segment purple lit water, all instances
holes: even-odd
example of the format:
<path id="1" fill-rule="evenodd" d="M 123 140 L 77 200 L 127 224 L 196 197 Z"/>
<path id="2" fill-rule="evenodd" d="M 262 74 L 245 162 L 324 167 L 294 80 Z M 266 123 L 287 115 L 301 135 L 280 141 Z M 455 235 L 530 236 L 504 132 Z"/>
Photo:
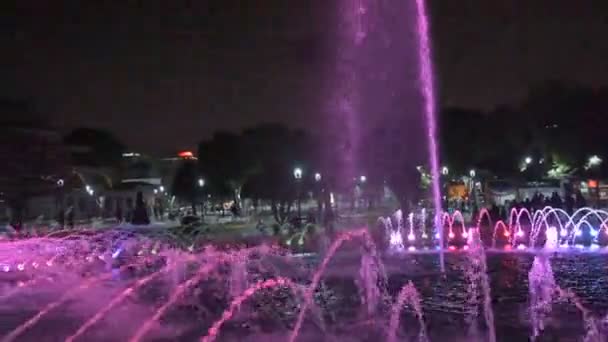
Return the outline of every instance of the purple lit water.
<path id="1" fill-rule="evenodd" d="M 439 273 L 437 250 L 420 247 L 415 251 L 378 250 L 367 229 L 356 230 L 340 235 L 327 250 L 307 255 L 296 255 L 280 248 L 263 246 L 254 248 L 222 250 L 195 245 L 191 252 L 172 248 L 170 242 L 147 234 L 105 231 L 39 240 L 17 240 L 0 242 L 1 263 L 11 266 L 0 274 L 0 331 L 5 341 L 38 340 L 97 341 L 194 340 L 207 336 L 208 340 L 281 341 L 313 341 L 321 339 L 347 341 L 390 340 L 480 341 L 525 340 L 530 336 L 542 342 L 558 336 L 573 340 L 600 341 L 605 335 L 601 319 L 608 311 L 608 281 L 604 276 L 608 253 L 604 246 L 597 249 L 559 246 L 563 238 L 555 227 L 538 233 L 545 246 L 541 249 L 487 249 L 491 241 L 482 242 L 482 235 L 491 236 L 495 227 L 481 224 L 481 231 L 469 230 L 465 244 L 446 252 L 446 274 Z M 603 213 L 564 219 L 563 225 L 575 230 L 581 218 L 598 228 Z M 453 224 L 456 238 L 462 238 L 457 219 L 446 219 L 444 230 Z M 422 223 L 416 218 L 413 230 L 418 244 L 422 239 Z M 107 250 L 103 246 L 121 246 L 121 253 Z M 527 235 L 531 227 L 519 220 Z M 43 261 L 55 259 L 51 267 Z"/>

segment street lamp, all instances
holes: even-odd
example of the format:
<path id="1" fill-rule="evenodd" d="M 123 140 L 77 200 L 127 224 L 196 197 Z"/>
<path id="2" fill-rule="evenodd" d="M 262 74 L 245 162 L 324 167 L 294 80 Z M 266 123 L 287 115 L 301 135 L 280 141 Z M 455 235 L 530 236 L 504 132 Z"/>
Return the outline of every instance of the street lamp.
<path id="1" fill-rule="evenodd" d="M 530 165 L 533 161 L 532 157 L 528 156 L 526 158 L 525 156 L 524 162 L 525 160 L 525 164 Z"/>
<path id="2" fill-rule="evenodd" d="M 297 205 L 298 217 L 298 221 L 301 216 L 301 208 L 300 187 L 300 182 L 302 178 L 303 172 L 301 168 L 297 167 L 293 169 L 293 174 L 296 181 Z"/>
<path id="3" fill-rule="evenodd" d="M 293 173 L 294 177 L 296 180 L 300 180 L 302 177 L 303 172 L 301 168 L 297 167 L 295 169 L 294 167 Z"/>
<path id="4" fill-rule="evenodd" d="M 164 192 L 165 189 L 164 186 L 161 185 L 159 188 L 160 193 L 161 192 Z"/>
<path id="5" fill-rule="evenodd" d="M 603 160 L 598 156 L 596 155 L 592 155 L 594 156 L 589 157 L 588 162 L 588 166 L 591 167 L 597 166 L 601 164 Z"/>

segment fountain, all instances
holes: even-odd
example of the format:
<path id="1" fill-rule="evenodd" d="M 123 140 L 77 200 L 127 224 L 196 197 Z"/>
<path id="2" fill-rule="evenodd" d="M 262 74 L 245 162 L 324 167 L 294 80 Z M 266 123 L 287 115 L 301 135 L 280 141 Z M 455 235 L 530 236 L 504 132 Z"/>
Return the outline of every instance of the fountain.
<path id="1" fill-rule="evenodd" d="M 606 256 L 602 233 L 608 233 L 608 212 L 584 207 L 571 214 L 550 206 L 533 212 L 523 209 L 512 209 L 508 219 L 493 222 L 485 209 L 476 218 L 468 219 L 461 212 L 442 212 L 436 132 L 434 86 L 428 16 L 424 0 L 393 2 L 398 11 L 388 7 L 388 1 L 340 0 L 348 37 L 334 44 L 339 48 L 338 69 L 346 75 L 333 94 L 345 138 L 337 164 L 346 164 L 342 178 L 350 183 L 358 170 L 367 121 L 387 129 L 389 139 L 370 155 L 380 156 L 379 169 L 390 171 L 389 182 L 395 182 L 417 157 L 420 142 L 426 143 L 425 156 L 430 166 L 432 207 L 410 211 L 412 183 L 399 182 L 404 209 L 379 220 L 381 235 L 363 228 L 344 231 L 320 251 L 295 252 L 274 246 L 240 247 L 202 245 L 197 233 L 182 241 L 163 230 L 147 230 L 125 225 L 113 228 L 85 227 L 63 230 L 47 228 L 44 234 L 32 229 L 21 235 L 13 234 L 0 240 L 0 306 L 2 342 L 41 339 L 75 341 L 213 340 L 288 341 L 327 340 L 346 341 L 369 340 L 461 341 L 534 340 L 553 332 L 570 340 L 601 341 L 604 337 L 595 317 L 605 315 L 608 284 L 602 281 Z M 412 43 L 398 45 L 408 25 L 406 14 L 411 16 Z M 559 302 L 572 303 L 581 317 L 555 309 Z M 425 132 L 420 140 L 415 134 L 403 134 L 403 127 Z M 407 78 L 410 65 L 414 66 L 416 83 Z M 404 83 L 418 84 L 404 97 Z M 414 98 L 411 104 L 397 101 L 404 98 Z M 425 129 L 417 130 L 420 115 Z M 412 115 L 404 115 L 402 108 L 410 108 Z M 386 33 L 383 24 L 397 32 Z M 404 142 L 390 135 L 412 139 Z M 525 311 L 530 319 L 518 315 Z"/>
<path id="2" fill-rule="evenodd" d="M 529 214 L 524 211 L 513 212 L 511 221 L 504 224 L 476 220 L 477 226 L 468 229 L 464 243 L 460 248 L 446 250 L 446 274 L 429 272 L 428 266 L 436 262 L 437 249 L 378 249 L 366 228 L 341 233 L 324 254 L 323 258 L 305 259 L 286 250 L 271 246 L 223 249 L 200 245 L 194 240 L 187 250 L 175 249 L 166 237 L 119 229 L 54 233 L 31 238 L 15 237 L 0 241 L 0 309 L 5 317 L 10 312 L 13 318 L 0 329 L 4 341 L 28 340 L 49 333 L 47 322 L 58 322 L 51 331 L 53 338 L 69 341 L 101 340 L 142 341 L 152 338 L 200 338 L 210 342 L 224 336 L 249 336 L 257 340 L 271 339 L 299 341 L 324 337 L 350 341 L 359 335 L 395 341 L 410 338 L 418 341 L 459 339 L 495 341 L 498 336 L 516 336 L 511 323 L 503 326 L 504 314 L 512 323 L 517 315 L 507 304 L 524 303 L 518 295 L 513 297 L 500 279 L 504 273 L 513 273 L 500 265 L 508 260 L 516 260 L 518 277 L 528 276 L 516 286 L 529 292 L 529 321 L 521 318 L 519 325 L 534 341 L 561 329 L 566 314 L 557 304 L 571 302 L 583 318 L 575 328 L 570 317 L 566 332 L 574 331 L 587 341 L 601 341 L 604 336 L 599 324 L 602 313 L 597 295 L 608 294 L 608 285 L 595 288 L 596 262 L 580 262 L 586 258 L 606 258 L 605 247 L 577 247 L 571 238 L 580 226 L 604 232 L 607 213 L 586 207 L 568 216 L 550 207 Z M 520 229 L 528 235 L 534 231 L 543 248 L 499 249 L 495 241 L 483 241 L 482 236 L 491 236 L 496 231 L 515 232 Z M 463 239 L 461 214 L 445 216 L 443 230 L 453 229 L 455 239 Z M 450 330 L 458 327 L 440 323 L 445 315 L 463 319 L 468 329 Z M 413 213 L 412 231 L 419 241 L 424 228 L 420 213 Z M 199 307 L 196 312 L 206 312 L 201 321 L 179 319 L 185 315 L 192 316 L 192 307 Z M 574 262 L 553 264 L 554 256 L 568 260 L 572 255 Z M 506 243 L 514 243 L 513 236 L 495 235 Z M 578 284 L 575 291 L 560 284 Z M 358 299 L 350 304 L 343 304 L 353 296 Z M 447 235 L 444 244 L 455 245 Z M 585 282 L 586 272 L 595 273 Z M 130 316 L 129 320 L 121 319 L 121 314 Z M 399 231 L 409 235 L 409 228 Z M 107 330 L 108 325 L 121 328 Z"/>

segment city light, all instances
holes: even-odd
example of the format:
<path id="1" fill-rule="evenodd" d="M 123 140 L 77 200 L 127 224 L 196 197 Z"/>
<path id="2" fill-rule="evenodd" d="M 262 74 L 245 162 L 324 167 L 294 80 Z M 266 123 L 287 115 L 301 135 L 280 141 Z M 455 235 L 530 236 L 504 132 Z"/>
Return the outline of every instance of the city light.
<path id="1" fill-rule="evenodd" d="M 315 172 L 314 178 L 316 182 L 318 182 L 322 179 L 322 175 L 321 174 L 317 172 L 316 174 Z"/>
<path id="2" fill-rule="evenodd" d="M 157 194 L 159 192 L 157 191 L 159 190 L 155 189 L 153 190 L 154 194 Z"/>
<path id="3" fill-rule="evenodd" d="M 603 160 L 598 156 L 596 155 L 590 156 L 585 167 L 587 169 L 598 166 L 602 163 Z"/>
<path id="4" fill-rule="evenodd" d="M 301 168 L 297 167 L 293 169 L 293 172 L 294 178 L 298 180 L 302 178 L 303 172 Z"/>
<path id="5" fill-rule="evenodd" d="M 200 187 L 204 187 L 205 183 L 204 179 L 203 178 L 199 178 L 198 181 L 199 188 Z"/>
<path id="6" fill-rule="evenodd" d="M 410 241 L 414 241 L 415 239 L 415 235 L 413 233 L 409 233 L 411 234 L 408 234 L 408 240 Z"/>
<path id="7" fill-rule="evenodd" d="M 447 166 L 443 166 L 441 171 L 442 175 L 447 176 L 449 174 L 449 170 Z"/>
<path id="8" fill-rule="evenodd" d="M 367 179 L 366 176 L 362 175 L 361 177 L 360 175 L 360 181 L 361 183 L 365 183 Z"/>
<path id="9" fill-rule="evenodd" d="M 469 172 L 470 177 L 473 178 L 476 176 L 476 171 L 473 169 L 472 168 Z"/>
<path id="10" fill-rule="evenodd" d="M 524 162 L 525 160 L 525 164 L 530 165 L 533 161 L 532 157 L 528 156 L 526 158 L 525 156 Z"/>
<path id="11" fill-rule="evenodd" d="M 165 189 L 164 186 L 161 185 L 159 188 L 160 192 L 164 192 Z"/>

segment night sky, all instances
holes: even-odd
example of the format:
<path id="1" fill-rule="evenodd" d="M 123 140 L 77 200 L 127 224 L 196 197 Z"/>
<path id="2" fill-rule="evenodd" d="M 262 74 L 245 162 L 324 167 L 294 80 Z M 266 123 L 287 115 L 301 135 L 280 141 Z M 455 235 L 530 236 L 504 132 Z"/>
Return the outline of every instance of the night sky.
<path id="1" fill-rule="evenodd" d="M 183 148 L 195 148 L 197 142 L 219 129 L 235 130 L 263 121 L 278 121 L 313 129 L 319 103 L 321 75 L 325 59 L 324 42 L 331 18 L 326 0 L 307 1 L 267 0 L 168 1 L 148 0 L 71 1 L 63 0 L 47 1 L 18 1 L 18 8 L 2 8 L 10 14 L 2 20 L 3 52 L 0 56 L 1 98 L 26 99 L 32 102 L 40 113 L 65 132 L 80 125 L 109 129 L 135 150 L 161 155 Z M 533 1 L 433 0 L 431 4 L 436 68 L 442 105 L 488 108 L 501 103 L 515 104 L 524 95 L 531 84 L 547 79 L 569 79 L 593 86 L 608 84 L 608 0 L 537 0 Z"/>

